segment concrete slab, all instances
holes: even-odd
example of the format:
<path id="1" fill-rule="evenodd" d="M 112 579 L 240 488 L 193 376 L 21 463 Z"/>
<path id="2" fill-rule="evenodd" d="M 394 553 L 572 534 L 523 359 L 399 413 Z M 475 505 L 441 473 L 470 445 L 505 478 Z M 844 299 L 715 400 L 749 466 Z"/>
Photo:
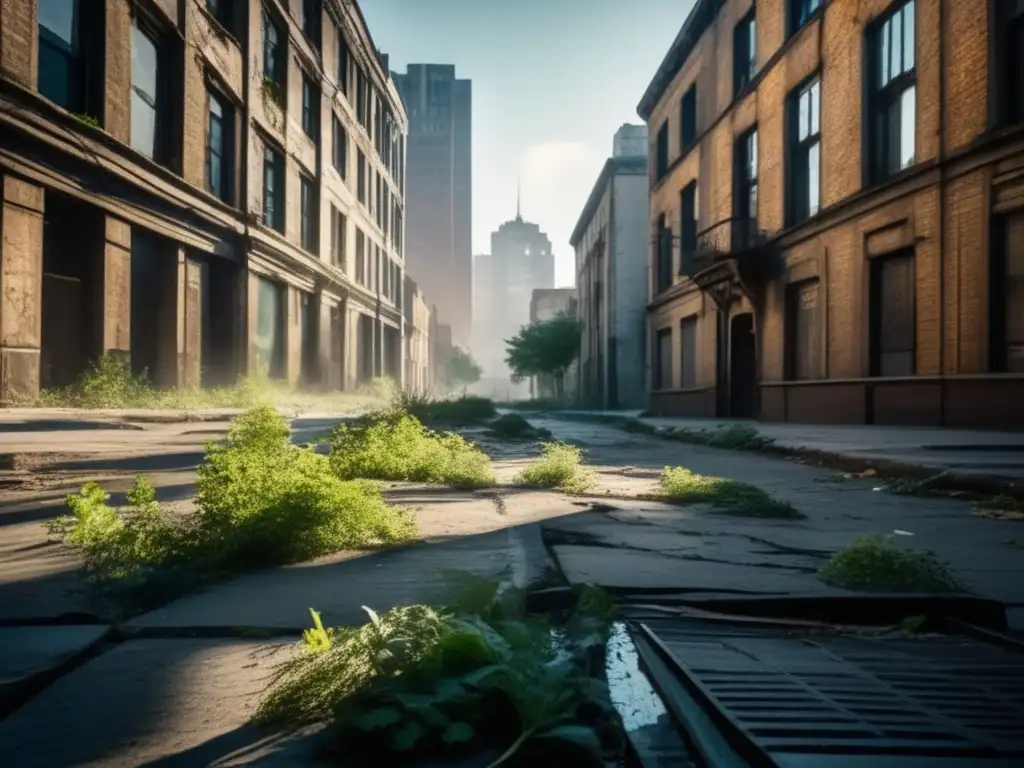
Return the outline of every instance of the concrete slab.
<path id="1" fill-rule="evenodd" d="M 5 764 L 22 768 L 57 768 L 61 766 L 139 766 L 173 758 L 172 765 L 209 765 L 265 735 L 246 727 L 274 665 L 285 659 L 293 644 L 264 645 L 254 641 L 176 639 L 172 640 L 135 640 L 120 645 L 62 678 L 0 723 L 0 750 Z"/>
<path id="2" fill-rule="evenodd" d="M 32 690 L 33 686 L 61 672 L 78 659 L 92 650 L 110 634 L 110 628 L 106 626 L 37 626 L 33 627 L 0 627 L 0 704 L 6 699 L 13 699 Z"/>

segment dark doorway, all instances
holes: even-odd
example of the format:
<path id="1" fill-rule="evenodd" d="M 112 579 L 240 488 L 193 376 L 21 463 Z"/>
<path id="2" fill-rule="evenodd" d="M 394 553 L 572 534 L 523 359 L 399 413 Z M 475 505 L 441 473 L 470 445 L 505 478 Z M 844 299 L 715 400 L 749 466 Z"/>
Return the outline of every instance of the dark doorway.
<path id="1" fill-rule="evenodd" d="M 719 308 L 716 312 L 716 326 L 715 363 L 716 369 L 715 412 L 716 417 L 725 417 L 729 415 L 730 397 L 728 386 L 729 378 L 728 357 L 728 342 L 729 338 L 727 314 Z"/>
<path id="2" fill-rule="evenodd" d="M 239 267 L 234 263 L 224 260 L 213 260 L 204 266 L 202 285 L 202 381 L 204 386 L 226 386 L 235 383 L 237 372 L 235 342 L 239 311 L 238 298 Z"/>
<path id="3" fill-rule="evenodd" d="M 317 385 L 319 381 L 319 304 L 315 297 L 306 293 L 300 293 L 300 306 L 302 331 L 301 344 L 301 383 L 306 387 Z"/>
<path id="4" fill-rule="evenodd" d="M 88 364 L 95 340 L 93 330 L 98 324 L 98 312 L 102 312 L 102 303 L 94 300 L 97 295 L 102 298 L 99 269 L 103 255 L 102 215 L 98 211 L 67 197 L 47 191 L 44 217 L 41 338 L 40 384 L 43 389 L 70 385 L 81 376 Z"/>
<path id="5" fill-rule="evenodd" d="M 734 418 L 755 418 L 757 409 L 756 352 L 753 313 L 744 313 L 734 316 L 731 321 L 730 346 L 730 369 L 729 373 L 730 391 L 730 416 Z"/>
<path id="6" fill-rule="evenodd" d="M 370 383 L 374 376 L 374 318 L 360 313 L 358 318 L 358 380 L 360 384 Z"/>

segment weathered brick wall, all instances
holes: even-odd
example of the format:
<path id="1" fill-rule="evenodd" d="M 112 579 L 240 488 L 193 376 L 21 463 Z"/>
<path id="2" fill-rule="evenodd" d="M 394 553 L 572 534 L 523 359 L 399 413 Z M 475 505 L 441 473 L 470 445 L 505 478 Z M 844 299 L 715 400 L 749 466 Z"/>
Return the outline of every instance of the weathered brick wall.
<path id="1" fill-rule="evenodd" d="M 947 96 L 948 142 L 947 150 L 952 151 L 965 147 L 986 130 L 988 119 L 988 93 L 989 17 L 985 3 L 974 0 L 946 0 L 948 34 L 945 45 L 948 68 Z"/>
<path id="2" fill-rule="evenodd" d="M 105 57 L 106 73 L 103 124 L 104 130 L 122 144 L 130 144 L 131 132 L 130 114 L 131 92 L 131 54 L 130 45 L 126 42 L 131 40 L 131 0 L 106 0 L 106 36 Z"/>
<path id="3" fill-rule="evenodd" d="M 37 6 L 35 1 L 19 0 L 0 0 L 0 75 L 26 88 L 33 89 L 36 85 L 38 65 Z"/>

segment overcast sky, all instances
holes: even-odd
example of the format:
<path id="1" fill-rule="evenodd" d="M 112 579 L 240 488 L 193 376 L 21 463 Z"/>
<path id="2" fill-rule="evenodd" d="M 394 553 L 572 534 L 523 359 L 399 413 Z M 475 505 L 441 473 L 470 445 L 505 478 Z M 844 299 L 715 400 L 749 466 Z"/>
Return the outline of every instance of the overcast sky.
<path id="1" fill-rule="evenodd" d="M 623 122 L 640 123 L 635 108 L 693 4 L 690 0 L 387 0 L 362 0 L 361 7 L 377 47 L 390 56 L 391 69 L 404 72 L 408 63 L 455 64 L 457 77 L 473 80 L 473 253 L 487 253 L 491 232 L 515 214 L 517 178 L 521 178 L 523 218 L 538 223 L 551 239 L 556 257 L 556 285 L 565 286 L 573 283 L 573 257 L 568 239 L 605 159 L 611 154 L 612 135 Z"/>

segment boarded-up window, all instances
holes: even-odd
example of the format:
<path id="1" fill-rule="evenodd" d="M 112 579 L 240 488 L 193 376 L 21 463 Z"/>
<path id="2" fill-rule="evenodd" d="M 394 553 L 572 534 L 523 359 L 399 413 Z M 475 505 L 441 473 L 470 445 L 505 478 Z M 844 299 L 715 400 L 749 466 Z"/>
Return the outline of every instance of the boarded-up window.
<path id="1" fill-rule="evenodd" d="M 672 331 L 670 327 L 657 331 L 655 358 L 656 364 L 655 376 L 656 386 L 658 390 L 672 389 Z"/>
<path id="2" fill-rule="evenodd" d="M 992 320 L 994 327 L 994 368 L 998 371 L 1024 373 L 1024 215 L 1016 214 L 1004 219 L 1004 243 L 993 264 L 993 302 L 995 311 Z"/>
<path id="3" fill-rule="evenodd" d="M 285 374 L 284 319 L 283 286 L 259 277 L 257 300 L 257 324 L 255 337 L 253 343 L 257 360 L 257 369 L 272 378 L 282 378 Z"/>
<path id="4" fill-rule="evenodd" d="M 787 373 L 790 380 L 812 380 L 821 378 L 822 374 L 821 358 L 819 281 L 815 279 L 789 285 L 787 289 L 787 333 L 786 346 L 788 369 Z"/>
<path id="5" fill-rule="evenodd" d="M 870 288 L 871 306 L 871 375 L 884 377 L 911 376 L 915 374 L 915 340 L 916 334 L 915 281 L 914 258 L 912 250 L 874 259 L 871 263 L 871 284 Z"/>
<path id="6" fill-rule="evenodd" d="M 697 384 L 697 316 L 683 318 L 680 324 L 681 338 L 680 348 L 681 358 L 682 382 L 682 389 L 695 389 Z"/>

